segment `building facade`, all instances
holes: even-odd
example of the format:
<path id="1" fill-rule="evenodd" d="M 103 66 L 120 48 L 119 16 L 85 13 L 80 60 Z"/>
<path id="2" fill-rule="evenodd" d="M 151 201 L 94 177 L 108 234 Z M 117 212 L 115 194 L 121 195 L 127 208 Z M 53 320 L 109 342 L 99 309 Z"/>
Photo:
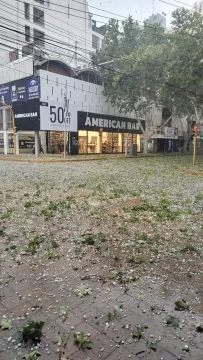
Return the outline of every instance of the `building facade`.
<path id="1" fill-rule="evenodd" d="M 166 15 L 162 13 L 163 14 L 158 13 L 157 14 L 153 14 L 149 17 L 148 22 L 149 20 L 149 23 L 153 24 L 157 23 L 161 25 L 161 26 L 165 31 L 166 27 Z"/>
<path id="2" fill-rule="evenodd" d="M 66 64 L 49 61 L 50 68 L 47 72 L 47 62 L 41 64 L 41 68 L 35 72 L 35 76 L 0 86 L 0 98 L 13 107 L 17 131 L 18 153 L 31 152 L 34 142 L 35 131 L 40 133 L 40 140 L 45 152 L 58 153 L 64 151 L 64 130 L 66 134 L 67 151 L 71 154 L 81 154 L 102 153 L 124 153 L 126 148 L 133 144 L 137 145 L 137 152 L 143 151 L 143 135 L 138 122 L 133 113 L 121 113 L 109 103 L 104 95 L 100 77 L 93 69 L 85 69 L 79 72 L 74 72 Z M 167 119 L 171 114 L 171 109 L 159 109 L 153 108 L 147 120 L 148 133 L 152 133 L 149 143 L 149 151 L 178 151 L 183 137 L 185 122 L 180 126 L 180 121 L 173 116 L 169 123 L 160 130 L 157 130 Z M 0 111 L 0 151 L 7 153 L 12 152 L 13 136 L 9 110 L 2 107 Z M 146 119 L 142 119 L 142 124 L 145 128 Z"/>
<path id="3" fill-rule="evenodd" d="M 102 35 L 100 29 L 92 20 L 92 16 L 88 8 L 86 0 L 75 2 L 71 0 L 58 0 L 56 3 L 48 0 L 31 0 L 27 1 L 15 0 L 2 0 L 0 3 L 0 35 L 1 39 L 0 56 L 0 65 L 4 65 L 25 58 L 33 58 L 36 60 L 41 60 L 47 58 L 59 59 L 75 69 L 78 68 L 88 67 L 90 63 L 90 53 L 102 45 Z M 26 77 L 21 74 L 21 78 Z"/>

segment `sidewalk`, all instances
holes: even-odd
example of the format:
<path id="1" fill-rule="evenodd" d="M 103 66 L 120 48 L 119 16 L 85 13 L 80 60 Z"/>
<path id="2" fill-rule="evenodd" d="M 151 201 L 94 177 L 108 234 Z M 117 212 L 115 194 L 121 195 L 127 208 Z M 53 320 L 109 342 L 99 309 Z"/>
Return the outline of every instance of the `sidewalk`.
<path id="1" fill-rule="evenodd" d="M 171 153 L 150 153 L 146 154 L 140 153 L 133 157 L 129 156 L 126 157 L 124 154 L 102 154 L 102 157 L 100 154 L 90 155 L 67 155 L 65 159 L 64 160 L 63 154 L 59 154 L 55 155 L 51 154 L 46 154 L 42 155 L 38 158 L 35 157 L 35 155 L 29 154 L 28 155 L 22 154 L 15 157 L 13 156 L 15 155 L 7 155 L 0 154 L 0 160 L 12 161 L 21 162 L 56 162 L 74 162 L 88 161 L 105 160 L 128 159 L 132 158 L 137 159 L 148 157 L 159 157 L 184 156 L 189 154 Z"/>

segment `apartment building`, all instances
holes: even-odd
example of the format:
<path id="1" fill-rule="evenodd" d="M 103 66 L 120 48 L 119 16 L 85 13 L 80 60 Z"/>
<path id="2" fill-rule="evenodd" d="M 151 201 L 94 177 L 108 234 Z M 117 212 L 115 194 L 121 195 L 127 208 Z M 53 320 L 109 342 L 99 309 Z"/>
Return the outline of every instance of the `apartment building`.
<path id="1" fill-rule="evenodd" d="M 90 53 L 102 45 L 102 35 L 95 22 L 92 21 L 92 15 L 88 8 L 86 0 L 52 0 L 29 0 L 25 1 L 19 0 L 0 0 L 0 65 L 4 65 L 11 62 L 29 57 L 33 57 L 36 60 L 41 60 L 45 58 L 50 58 L 59 59 L 65 62 L 74 68 L 89 66 Z"/>

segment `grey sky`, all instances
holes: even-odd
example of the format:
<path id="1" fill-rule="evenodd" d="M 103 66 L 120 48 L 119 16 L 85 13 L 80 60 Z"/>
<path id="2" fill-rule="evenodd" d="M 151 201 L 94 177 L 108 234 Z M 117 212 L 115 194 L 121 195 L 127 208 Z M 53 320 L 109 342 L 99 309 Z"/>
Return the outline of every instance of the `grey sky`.
<path id="1" fill-rule="evenodd" d="M 126 16 L 126 18 L 129 14 L 133 16 L 133 18 L 139 21 L 142 21 L 150 16 L 153 12 L 153 0 L 142 0 L 138 1 L 128 0 L 88 0 L 88 4 L 102 9 L 108 11 L 121 15 Z M 182 5 L 174 0 L 165 0 L 168 2 L 175 5 L 174 6 L 164 3 L 158 0 L 154 0 L 154 14 L 163 12 L 167 14 L 166 18 L 167 22 L 167 27 L 170 27 L 171 15 L 172 11 L 174 11 L 178 6 Z M 112 16 L 108 14 L 92 8 L 90 6 L 89 10 L 93 13 L 96 13 L 101 15 Z M 190 9 L 193 4 L 194 4 L 195 0 L 180 0 L 183 2 L 190 5 L 184 7 Z M 93 18 L 100 21 L 104 22 L 108 21 L 107 19 L 95 16 Z M 98 26 L 103 24 L 98 23 Z"/>

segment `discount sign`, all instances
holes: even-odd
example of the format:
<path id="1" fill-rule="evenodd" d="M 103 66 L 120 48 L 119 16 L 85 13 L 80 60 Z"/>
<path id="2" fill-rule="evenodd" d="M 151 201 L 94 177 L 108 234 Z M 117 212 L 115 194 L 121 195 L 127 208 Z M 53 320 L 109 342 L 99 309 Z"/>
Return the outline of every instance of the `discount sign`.
<path id="1" fill-rule="evenodd" d="M 40 107 L 40 130 L 59 131 L 64 131 L 65 125 L 65 121 L 66 123 L 66 131 L 69 132 L 73 132 L 77 131 L 77 108 L 72 105 L 69 106 L 69 108 L 65 108 L 62 104 L 55 102 L 50 101 L 48 102 L 41 102 Z"/>

